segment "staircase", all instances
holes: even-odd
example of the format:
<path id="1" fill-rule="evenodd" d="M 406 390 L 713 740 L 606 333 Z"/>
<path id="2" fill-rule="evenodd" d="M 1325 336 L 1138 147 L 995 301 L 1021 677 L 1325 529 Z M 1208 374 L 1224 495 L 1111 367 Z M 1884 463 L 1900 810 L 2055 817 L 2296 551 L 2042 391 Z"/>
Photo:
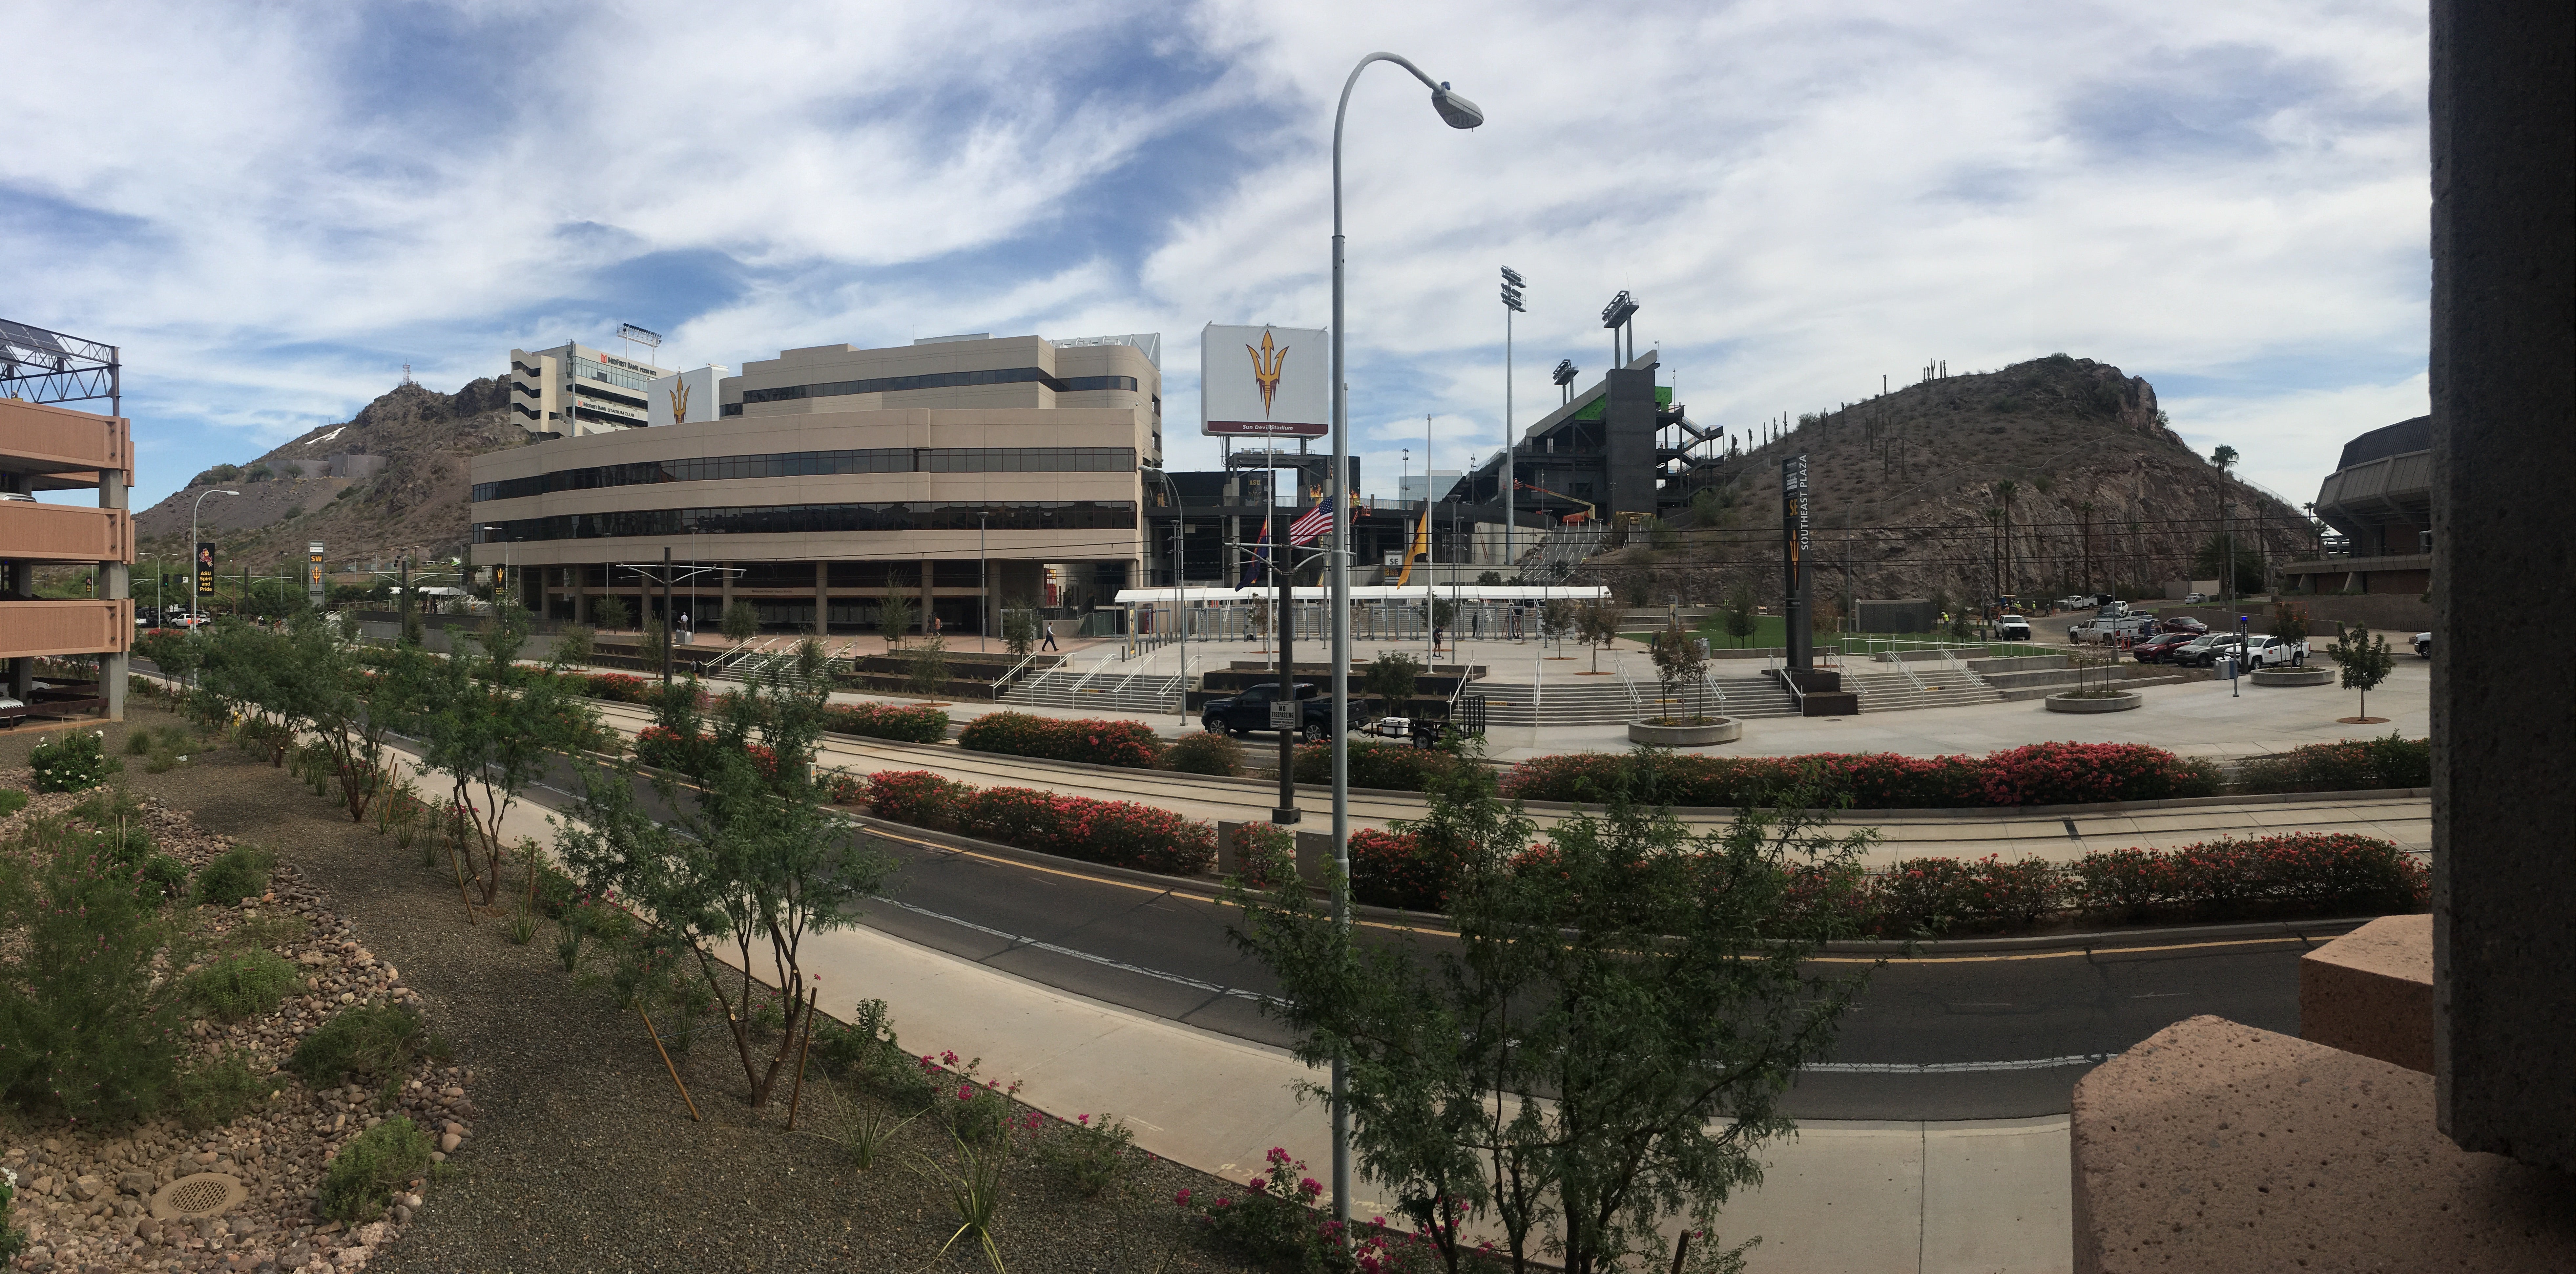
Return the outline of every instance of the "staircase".
<path id="1" fill-rule="evenodd" d="M 1154 714 L 1179 712 L 1183 689 L 1183 679 L 1177 674 L 1122 667 L 1124 662 L 1105 658 L 1080 668 L 1060 665 L 1027 675 L 1007 689 L 999 700 L 1006 704 Z"/>
<path id="2" fill-rule="evenodd" d="M 2007 696 L 1965 665 L 1943 661 L 1909 661 L 1902 663 L 1870 664 L 1848 661 L 1843 666 L 1843 688 L 1858 694 L 1860 708 L 1863 713 L 2003 702 Z"/>
<path id="3" fill-rule="evenodd" d="M 1659 684 L 1642 682 L 1633 689 L 1616 677 L 1572 677 L 1544 682 L 1542 703 L 1530 683 L 1506 683 L 1488 679 L 1475 683 L 1475 692 L 1485 696 L 1489 728 L 1623 724 L 1642 717 L 1690 712 L 1695 701 L 1706 714 L 1737 719 L 1798 716 L 1801 709 L 1792 694 L 1776 680 L 1765 676 L 1710 677 L 1696 695 L 1686 689 L 1668 704 L 1662 698 Z"/>

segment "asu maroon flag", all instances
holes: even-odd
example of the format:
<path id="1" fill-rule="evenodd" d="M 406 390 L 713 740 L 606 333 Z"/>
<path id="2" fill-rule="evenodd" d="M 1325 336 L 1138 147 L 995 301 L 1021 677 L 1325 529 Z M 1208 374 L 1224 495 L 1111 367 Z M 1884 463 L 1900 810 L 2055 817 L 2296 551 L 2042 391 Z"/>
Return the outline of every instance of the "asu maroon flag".
<path id="1" fill-rule="evenodd" d="M 1266 514 L 1259 537 L 1246 564 L 1242 585 L 1247 587 L 1263 583 L 1270 558 L 1272 537 L 1270 516 Z"/>

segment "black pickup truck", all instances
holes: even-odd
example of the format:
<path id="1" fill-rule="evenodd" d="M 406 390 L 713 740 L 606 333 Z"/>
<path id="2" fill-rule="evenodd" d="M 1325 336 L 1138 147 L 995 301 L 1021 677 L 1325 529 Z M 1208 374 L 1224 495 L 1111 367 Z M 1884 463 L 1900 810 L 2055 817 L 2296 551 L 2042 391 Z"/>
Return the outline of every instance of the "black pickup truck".
<path id="1" fill-rule="evenodd" d="M 1269 713 L 1275 700 L 1279 699 L 1278 682 L 1257 683 L 1230 697 L 1207 702 L 1202 708 L 1202 724 L 1207 731 L 1234 734 L 1272 730 Z M 1331 726 L 1330 702 L 1320 686 L 1310 683 L 1296 683 L 1295 691 L 1301 707 L 1300 737 L 1310 742 L 1328 739 Z"/>

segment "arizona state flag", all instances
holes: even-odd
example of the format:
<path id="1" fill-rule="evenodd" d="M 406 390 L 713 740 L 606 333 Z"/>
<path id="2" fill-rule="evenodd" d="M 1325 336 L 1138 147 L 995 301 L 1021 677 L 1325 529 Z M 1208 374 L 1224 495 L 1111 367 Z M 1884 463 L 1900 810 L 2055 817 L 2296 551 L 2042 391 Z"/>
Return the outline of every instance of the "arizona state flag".
<path id="1" fill-rule="evenodd" d="M 1427 558 L 1430 545 L 1429 532 L 1431 516 L 1431 503 L 1426 501 L 1424 514 L 1396 585 L 1400 587 L 1407 583 L 1415 561 Z"/>
<path id="2" fill-rule="evenodd" d="M 1249 587 L 1263 583 L 1271 549 L 1271 516 L 1266 513 L 1259 538 L 1245 564 L 1242 586 Z"/>

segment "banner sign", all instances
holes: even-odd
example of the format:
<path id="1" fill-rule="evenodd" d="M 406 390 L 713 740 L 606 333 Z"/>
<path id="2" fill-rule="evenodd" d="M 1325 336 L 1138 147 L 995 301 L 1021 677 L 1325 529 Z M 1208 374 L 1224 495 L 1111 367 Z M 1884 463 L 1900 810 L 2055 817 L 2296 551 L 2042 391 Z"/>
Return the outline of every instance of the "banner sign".
<path id="1" fill-rule="evenodd" d="M 308 601 L 318 609 L 324 605 L 326 591 L 324 561 L 324 543 L 316 541 L 309 544 L 308 557 Z"/>
<path id="2" fill-rule="evenodd" d="M 1331 417 L 1329 338 L 1325 329 L 1207 325 L 1202 333 L 1202 434 L 1213 436 L 1273 436 L 1319 438 L 1327 434 Z"/>
<path id="3" fill-rule="evenodd" d="M 1808 557 L 1811 547 L 1808 458 L 1803 454 L 1782 458 L 1784 581 L 1784 625 L 1788 667 L 1802 671 L 1812 667 L 1812 641 Z"/>
<path id="4" fill-rule="evenodd" d="M 215 594 L 214 543 L 201 541 L 196 543 L 196 580 L 195 595 L 199 598 L 212 598 Z"/>

